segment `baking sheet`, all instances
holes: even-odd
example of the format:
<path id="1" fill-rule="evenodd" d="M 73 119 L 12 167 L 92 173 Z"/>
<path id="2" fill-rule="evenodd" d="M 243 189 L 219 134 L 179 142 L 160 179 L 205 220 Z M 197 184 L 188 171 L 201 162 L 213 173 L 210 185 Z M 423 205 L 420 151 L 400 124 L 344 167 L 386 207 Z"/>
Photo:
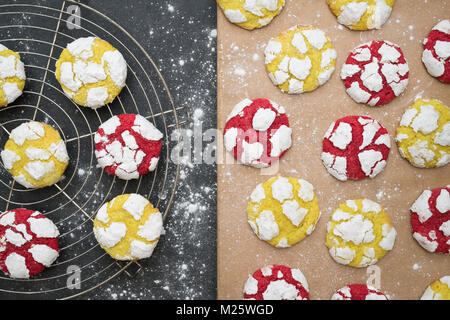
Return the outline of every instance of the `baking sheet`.
<path id="1" fill-rule="evenodd" d="M 293 131 L 293 146 L 284 156 L 275 175 L 290 176 L 306 179 L 314 185 L 322 215 L 313 234 L 289 249 L 275 248 L 256 237 L 247 222 L 246 209 L 249 195 L 257 184 L 268 179 L 273 175 L 264 175 L 260 170 L 237 164 L 218 164 L 218 299 L 243 299 L 242 291 L 249 274 L 268 264 L 282 264 L 300 269 L 308 280 L 311 299 L 329 299 L 335 290 L 352 283 L 364 283 L 375 274 L 379 274 L 381 289 L 393 299 L 419 299 L 430 282 L 450 273 L 450 255 L 433 254 L 422 249 L 412 237 L 409 208 L 424 189 L 440 187 L 450 183 L 450 166 L 432 169 L 417 169 L 402 159 L 393 138 L 402 113 L 418 97 L 439 99 L 450 106 L 450 85 L 442 83 L 428 75 L 421 61 L 422 41 L 437 22 L 449 18 L 450 1 L 419 1 L 397 0 L 389 21 L 379 30 L 361 32 L 353 31 L 339 25 L 324 0 L 287 0 L 285 10 L 266 27 L 250 32 L 229 23 L 222 13 L 218 11 L 218 128 L 222 133 L 226 118 L 233 106 L 244 98 L 270 98 L 286 108 Z M 269 39 L 295 24 L 313 25 L 325 31 L 338 52 L 336 72 L 325 85 L 312 92 L 299 95 L 284 94 L 272 84 L 266 73 L 264 62 L 264 48 Z M 333 211 L 346 199 L 370 198 L 379 203 L 386 209 L 398 233 L 394 248 L 372 268 L 355 268 L 338 264 L 331 258 L 325 245 L 326 225 Z M 386 169 L 374 179 L 341 182 L 329 175 L 321 162 L 322 138 L 331 122 L 346 115 L 366 115 L 377 119 L 390 133 L 392 146 Z M 410 82 L 404 94 L 385 106 L 372 108 L 356 103 L 346 94 L 344 85 L 339 76 L 340 69 L 351 49 L 369 40 L 388 40 L 400 45 L 410 66 Z M 219 159 L 226 151 L 219 145 Z"/>

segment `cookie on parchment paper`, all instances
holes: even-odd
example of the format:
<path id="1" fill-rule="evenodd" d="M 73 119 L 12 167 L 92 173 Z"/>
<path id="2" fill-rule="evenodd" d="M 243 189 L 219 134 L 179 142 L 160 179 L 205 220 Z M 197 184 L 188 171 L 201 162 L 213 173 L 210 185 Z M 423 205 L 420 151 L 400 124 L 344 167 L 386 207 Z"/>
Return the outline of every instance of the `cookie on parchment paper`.
<path id="1" fill-rule="evenodd" d="M 245 29 L 250 30 L 263 27 L 270 23 L 282 10 L 285 4 L 285 0 L 217 0 L 218 3 L 227 19 L 231 22 Z"/>
<path id="2" fill-rule="evenodd" d="M 264 267 L 250 275 L 245 284 L 244 291 L 244 300 L 309 300 L 309 292 L 308 283 L 302 272 L 298 269 L 280 265 L 270 265 Z"/>
<path id="3" fill-rule="evenodd" d="M 321 30 L 311 26 L 307 26 L 297 25 L 283 32 L 276 37 L 271 39 L 266 46 L 265 51 L 265 62 L 268 75 L 274 85 L 278 86 L 281 91 L 291 94 L 298 94 L 311 91 L 326 83 L 330 78 L 335 69 L 337 53 L 327 35 Z"/>
<path id="4" fill-rule="evenodd" d="M 272 101 L 265 99 L 245 99 L 234 107 L 227 119 L 224 130 L 224 144 L 227 151 L 232 153 L 240 163 L 259 168 L 267 167 L 282 157 L 291 146 L 292 142 L 292 130 L 289 126 L 289 122 L 284 108 Z"/>
<path id="5" fill-rule="evenodd" d="M 344 181 L 349 180 L 359 180 L 368 177 L 373 178 L 377 175 L 385 168 L 390 150 L 391 144 L 389 135 L 387 131 L 377 120 L 364 116 L 347 116 L 332 123 L 325 134 L 323 142 L 323 151 L 321 157 L 323 163 L 329 173 L 339 180 Z"/>
<path id="6" fill-rule="evenodd" d="M 450 186 L 446 187 L 423 191 L 422 193 L 413 204 L 410 209 L 411 215 L 411 221 L 413 236 L 421 246 L 429 252 L 433 252 L 446 254 L 450 253 Z"/>
<path id="7" fill-rule="evenodd" d="M 320 212 L 317 199 L 314 191 L 314 187 L 306 180 L 294 178 L 287 178 L 278 176 L 258 185 L 251 194 L 249 203 L 247 208 L 248 222 L 258 238 L 276 247 L 281 248 L 289 247 L 302 240 L 313 232 L 320 217 Z"/>
<path id="8" fill-rule="evenodd" d="M 400 47 L 388 41 L 373 41 L 360 45 L 352 50 L 341 70 L 341 78 L 344 82 L 348 94 L 355 102 L 366 104 L 370 106 L 379 106 L 387 104 L 404 92 L 408 84 L 409 78 L 409 67 L 404 55 Z"/>
<path id="9" fill-rule="evenodd" d="M 377 203 L 368 199 L 359 199 L 355 200 L 348 200 L 340 205 L 333 213 L 330 220 L 327 225 L 327 231 L 326 244 L 329 250 L 331 257 L 338 263 L 355 267 L 365 267 L 374 264 L 388 252 L 393 249 L 397 233 L 386 211 Z"/>
<path id="10" fill-rule="evenodd" d="M 343 287 L 335 292 L 331 298 L 331 300 L 389 300 L 389 296 L 386 295 L 380 291 L 373 287 L 363 284 L 352 284 Z"/>
<path id="11" fill-rule="evenodd" d="M 397 130 L 396 140 L 400 154 L 414 166 L 422 168 L 426 168 L 441 167 L 447 165 L 450 161 L 450 108 L 438 100 L 426 99 L 417 99 L 413 105 L 406 109 L 402 117 Z"/>
<path id="12" fill-rule="evenodd" d="M 395 1 L 396 0 L 327 0 L 329 7 L 336 16 L 339 23 L 346 26 L 351 29 L 356 30 L 363 30 L 380 29 L 388 19 L 390 17 Z"/>
<path id="13" fill-rule="evenodd" d="M 422 61 L 430 75 L 445 83 L 450 83 L 450 20 L 447 19 L 439 22 L 432 30 L 424 41 L 423 43 L 424 49 L 422 56 Z"/>
<path id="14" fill-rule="evenodd" d="M 58 239 L 59 233 L 58 229 L 52 221 L 39 212 L 21 208 L 8 211 L 0 214 L 0 269 L 12 278 L 27 279 L 41 272 L 55 261 L 59 255 Z"/>

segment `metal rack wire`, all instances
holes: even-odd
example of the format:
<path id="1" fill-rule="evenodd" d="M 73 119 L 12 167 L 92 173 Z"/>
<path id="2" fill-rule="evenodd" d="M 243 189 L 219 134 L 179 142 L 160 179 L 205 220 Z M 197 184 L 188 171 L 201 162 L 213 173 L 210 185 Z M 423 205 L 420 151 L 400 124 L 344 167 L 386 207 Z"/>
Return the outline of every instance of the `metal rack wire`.
<path id="1" fill-rule="evenodd" d="M 0 276 L 0 298 L 27 298 L 64 299 L 78 297 L 101 286 L 121 274 L 131 277 L 142 271 L 144 262 L 118 262 L 110 258 L 98 245 L 93 234 L 92 221 L 101 205 L 119 194 L 134 192 L 146 196 L 166 217 L 174 197 L 178 181 L 179 164 L 170 161 L 171 147 L 179 141 L 170 141 L 171 133 L 189 121 L 189 114 L 187 108 L 175 106 L 167 85 L 153 60 L 139 43 L 124 29 L 114 21 L 95 9 L 78 1 L 66 0 L 45 1 L 46 5 L 31 3 L 0 4 L 0 43 L 19 53 L 26 69 L 27 81 L 23 95 L 11 105 L 0 109 L 0 143 L 5 143 L 11 130 L 24 121 L 33 120 L 45 122 L 58 129 L 66 143 L 71 160 L 62 180 L 52 187 L 36 190 L 28 190 L 15 183 L 4 168 L 0 167 L 0 210 L 23 207 L 40 211 L 55 222 L 60 231 L 60 255 L 57 261 L 42 273 L 28 280 L 12 279 L 6 276 Z M 55 64 L 61 52 L 69 42 L 84 36 L 96 36 L 109 42 L 122 53 L 128 65 L 127 85 L 112 103 L 97 110 L 88 110 L 75 104 L 65 96 L 55 77 Z M 135 181 L 123 181 L 107 174 L 95 165 L 93 136 L 99 125 L 113 115 L 123 113 L 139 113 L 152 122 L 165 135 L 158 170 Z M 67 23 L 70 16 L 66 9 L 75 3 L 82 9 L 80 29 L 68 29 Z M 69 268 L 75 266 L 80 272 L 79 286 L 68 287 Z"/>

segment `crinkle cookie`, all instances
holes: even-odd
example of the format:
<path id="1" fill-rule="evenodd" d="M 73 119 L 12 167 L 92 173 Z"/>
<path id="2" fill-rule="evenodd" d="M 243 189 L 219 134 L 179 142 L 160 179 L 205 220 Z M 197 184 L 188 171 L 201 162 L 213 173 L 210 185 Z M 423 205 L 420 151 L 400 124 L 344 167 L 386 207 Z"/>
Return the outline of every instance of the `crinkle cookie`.
<path id="1" fill-rule="evenodd" d="M 244 164 L 259 168 L 267 167 L 282 157 L 291 146 L 292 142 L 291 136 L 293 131 L 289 126 L 289 122 L 284 108 L 269 100 L 265 99 L 245 99 L 234 107 L 227 119 L 224 130 L 224 144 L 227 151 L 232 152 L 235 158 L 240 162 Z"/>
<path id="2" fill-rule="evenodd" d="M 264 267 L 250 275 L 245 284 L 244 291 L 244 300 L 309 300 L 309 292 L 308 283 L 301 270 L 281 265 L 270 265 Z"/>
<path id="3" fill-rule="evenodd" d="M 413 236 L 422 247 L 428 251 L 446 254 L 450 253 L 450 186 L 445 188 L 438 188 L 431 190 L 425 190 L 417 199 L 410 208 L 411 214 L 411 221 Z"/>
<path id="4" fill-rule="evenodd" d="M 147 199 L 140 195 L 136 194 L 125 194 L 116 197 L 112 200 L 102 206 L 99 210 L 94 221 L 94 233 L 97 240 L 101 247 L 113 258 L 117 260 L 137 260 L 150 257 L 156 246 L 163 228 L 162 215 Z"/>
<path id="5" fill-rule="evenodd" d="M 313 186 L 305 180 L 296 178 L 274 177 L 267 181 L 258 185 L 251 194 L 247 210 L 249 224 L 259 239 L 263 240 L 276 247 L 290 247 L 303 239 L 314 231 L 316 224 L 320 217 L 320 213 L 317 199 L 315 195 Z"/>
<path id="6" fill-rule="evenodd" d="M 450 300 L 450 276 L 444 276 L 440 278 L 441 279 L 435 281 L 428 286 L 420 300 Z"/>
<path id="7" fill-rule="evenodd" d="M 329 7 L 336 16 L 339 23 L 346 26 L 351 29 L 356 30 L 361 30 L 380 29 L 388 19 L 390 17 L 395 1 L 396 0 L 327 0 Z"/>
<path id="8" fill-rule="evenodd" d="M 447 19 L 439 22 L 432 30 L 424 41 L 423 43 L 424 49 L 422 56 L 422 60 L 429 74 L 441 81 L 445 83 L 450 83 L 450 20 Z"/>
<path id="9" fill-rule="evenodd" d="M 23 123 L 11 131 L 9 138 L 5 145 L 1 155 L 4 167 L 10 172 L 16 182 L 27 188 L 41 188 L 53 185 L 59 181 L 63 174 L 68 164 L 69 160 L 65 144 L 58 132 L 49 125 L 39 122 L 32 121 Z"/>
<path id="10" fill-rule="evenodd" d="M 26 279 L 41 272 L 52 264 L 57 258 L 59 254 L 58 240 L 59 232 L 55 224 L 39 212 L 26 209 L 15 209 L 0 214 L 0 269 L 11 277 L 14 278 Z"/>
<path id="11" fill-rule="evenodd" d="M 155 170 L 157 166 L 162 145 L 163 134 L 151 123 L 142 116 L 135 114 L 123 114 L 114 116 L 102 124 L 94 136 L 95 148 L 95 154 L 99 164 L 103 168 L 109 173 L 125 180 L 137 179 L 141 176 Z"/>
<path id="12" fill-rule="evenodd" d="M 13 102 L 22 94 L 25 84 L 26 78 L 24 64 L 20 59 L 20 55 L 15 52 L 0 44 L 0 107 L 5 106 Z"/>
<path id="13" fill-rule="evenodd" d="M 373 287 L 362 284 L 352 284 L 343 287 L 335 292 L 331 298 L 331 300 L 389 300 L 389 296 L 386 295 L 380 291 Z"/>
<path id="14" fill-rule="evenodd" d="M 396 140 L 400 154 L 414 166 L 424 168 L 442 167 L 450 162 L 450 108 L 438 100 L 418 99 L 415 103 L 406 110 L 401 119 L 400 124 L 397 130 Z"/>
<path id="15" fill-rule="evenodd" d="M 323 151 L 321 157 L 323 163 L 329 173 L 339 180 L 344 181 L 349 179 L 354 180 L 359 180 L 368 177 L 373 178 L 385 168 L 389 154 L 391 145 L 389 135 L 386 129 L 376 120 L 365 116 L 347 116 L 336 121 L 331 124 L 324 137 L 323 144 Z"/>
<path id="16" fill-rule="evenodd" d="M 348 94 L 354 101 L 372 106 L 378 106 L 385 105 L 404 92 L 408 84 L 409 78 L 409 66 L 400 47 L 388 41 L 373 41 L 360 45 L 352 50 L 341 70 L 341 78 L 344 82 Z"/>
<path id="17" fill-rule="evenodd" d="M 282 10 L 285 4 L 285 0 L 217 0 L 218 3 L 227 19 L 231 22 L 245 29 L 250 30 L 263 27 L 270 23 L 274 17 L 276 17 Z"/>
<path id="18" fill-rule="evenodd" d="M 348 200 L 340 205 L 338 209 L 336 209 L 327 225 L 327 235 L 326 244 L 333 259 L 338 263 L 355 267 L 365 267 L 374 264 L 393 248 L 397 233 L 391 223 L 389 216 L 379 204 L 367 199 L 358 199 L 356 200 Z"/>
<path id="19" fill-rule="evenodd" d="M 329 80 L 335 68 L 337 54 L 331 42 L 322 30 L 309 26 L 305 26 L 297 25 L 283 32 L 278 36 L 270 40 L 265 49 L 265 63 L 268 74 L 274 85 L 278 86 L 282 91 L 291 94 L 298 94 L 311 91 L 324 84 Z"/>
<path id="20" fill-rule="evenodd" d="M 110 44 L 104 40 L 94 37 L 78 38 L 66 46 L 56 63 L 56 77 L 63 89 L 66 95 L 79 105 L 95 109 L 112 102 L 121 91 L 125 84 L 127 73 L 127 67 L 126 62 L 121 53 Z"/>

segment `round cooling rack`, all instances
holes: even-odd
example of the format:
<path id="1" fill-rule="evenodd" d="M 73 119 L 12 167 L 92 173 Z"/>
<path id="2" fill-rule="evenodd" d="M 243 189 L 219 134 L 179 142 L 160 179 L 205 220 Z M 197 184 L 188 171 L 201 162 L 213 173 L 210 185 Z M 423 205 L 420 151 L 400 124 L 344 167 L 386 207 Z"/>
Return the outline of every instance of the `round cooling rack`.
<path id="1" fill-rule="evenodd" d="M 0 166 L 0 211 L 21 207 L 41 211 L 56 224 L 60 232 L 59 242 L 61 250 L 59 257 L 52 266 L 28 280 L 12 279 L 2 273 L 0 277 L 0 298 L 7 299 L 35 298 L 40 299 L 64 299 L 77 297 L 99 287 L 117 276 L 132 277 L 142 270 L 145 260 L 138 262 L 119 262 L 112 259 L 98 244 L 93 233 L 93 220 L 98 209 L 106 202 L 123 193 L 137 193 L 147 197 L 166 217 L 174 197 L 178 181 L 179 164 L 170 160 L 172 147 L 180 141 L 171 141 L 171 134 L 190 120 L 187 108 L 175 107 L 167 85 L 154 62 L 139 43 L 117 23 L 95 9 L 75 1 L 46 1 L 44 6 L 29 0 L 25 3 L 0 4 L 0 43 L 19 53 L 26 69 L 27 80 L 24 92 L 13 104 L 0 109 L 0 142 L 3 148 L 11 130 L 26 121 L 33 120 L 47 123 L 57 129 L 65 140 L 70 160 L 63 177 L 56 185 L 43 189 L 29 190 L 14 182 L 10 174 Z M 95 36 L 106 40 L 121 52 L 128 64 L 127 83 L 120 94 L 111 104 L 95 110 L 78 106 L 65 96 L 55 77 L 55 64 L 60 54 L 67 44 L 78 37 Z M 137 180 L 124 181 L 111 176 L 98 167 L 95 157 L 93 136 L 99 125 L 114 115 L 124 113 L 138 113 L 147 118 L 165 135 L 158 166 L 155 171 Z M 74 4 L 80 9 L 80 26 L 72 28 L 74 20 Z"/>

